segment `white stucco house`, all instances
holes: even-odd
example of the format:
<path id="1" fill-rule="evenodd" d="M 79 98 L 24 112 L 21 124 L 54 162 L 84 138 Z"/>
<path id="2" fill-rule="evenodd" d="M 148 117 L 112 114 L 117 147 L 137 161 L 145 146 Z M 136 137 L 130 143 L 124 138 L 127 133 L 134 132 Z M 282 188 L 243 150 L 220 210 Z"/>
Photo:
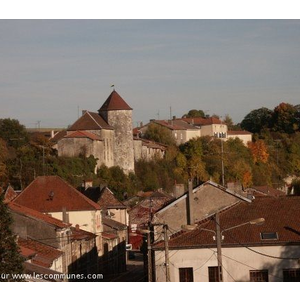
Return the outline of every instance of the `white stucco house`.
<path id="1" fill-rule="evenodd" d="M 227 282 L 268 281 L 276 282 L 281 281 L 300 281 L 300 226 L 299 222 L 300 212 L 300 197 L 259 197 L 248 203 L 242 201 L 220 211 L 220 225 L 223 239 L 221 250 L 223 281 Z M 176 233 L 168 240 L 169 252 L 169 269 L 171 282 L 189 281 L 200 282 L 218 281 L 218 269 L 217 250 L 215 237 L 216 223 L 214 214 L 197 223 L 196 229 Z M 161 241 L 153 245 L 155 272 L 154 277 L 157 282 L 166 282 L 165 243 Z M 247 222 L 263 217 L 266 221 L 261 225 L 252 225 Z"/>

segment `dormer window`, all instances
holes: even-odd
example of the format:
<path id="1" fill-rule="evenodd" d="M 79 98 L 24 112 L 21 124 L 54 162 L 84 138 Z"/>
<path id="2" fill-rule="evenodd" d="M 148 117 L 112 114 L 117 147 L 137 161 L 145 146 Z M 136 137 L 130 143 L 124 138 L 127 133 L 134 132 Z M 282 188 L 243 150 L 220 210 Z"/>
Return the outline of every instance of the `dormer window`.
<path id="1" fill-rule="evenodd" d="M 278 233 L 276 232 L 265 232 L 260 234 L 261 236 L 261 240 L 278 240 Z"/>

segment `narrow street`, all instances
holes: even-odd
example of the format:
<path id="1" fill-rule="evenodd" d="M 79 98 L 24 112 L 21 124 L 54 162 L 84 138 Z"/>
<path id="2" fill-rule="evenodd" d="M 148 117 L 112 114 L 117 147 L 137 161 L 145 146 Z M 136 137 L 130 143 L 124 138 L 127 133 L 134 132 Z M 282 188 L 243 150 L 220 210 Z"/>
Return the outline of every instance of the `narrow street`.
<path id="1" fill-rule="evenodd" d="M 134 258 L 130 258 L 128 261 L 127 267 L 127 271 L 121 274 L 112 280 L 110 281 L 115 282 L 143 282 L 147 281 L 147 275 L 144 271 L 143 255 L 140 253 L 135 252 L 137 253 L 134 253 Z"/>

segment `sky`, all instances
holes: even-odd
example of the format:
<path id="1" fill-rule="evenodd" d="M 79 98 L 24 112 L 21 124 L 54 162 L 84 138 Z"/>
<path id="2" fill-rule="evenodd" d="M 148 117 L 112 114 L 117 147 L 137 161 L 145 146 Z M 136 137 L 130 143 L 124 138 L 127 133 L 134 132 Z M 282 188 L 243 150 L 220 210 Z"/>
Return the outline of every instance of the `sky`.
<path id="1" fill-rule="evenodd" d="M 170 115 L 180 117 L 191 109 L 200 109 L 210 115 L 215 114 L 223 117 L 227 114 L 238 124 L 251 110 L 263 107 L 273 108 L 282 102 L 300 105 L 300 20 L 168 20 L 7 20 L 1 19 L 0 24 L 0 118 L 10 118 L 17 119 L 27 127 L 36 127 L 39 120 L 41 127 L 65 127 L 76 121 L 79 111 L 84 110 L 97 111 L 112 91 L 111 85 L 114 84 L 116 90 L 133 109 L 133 125 L 153 119 L 168 119 Z"/>

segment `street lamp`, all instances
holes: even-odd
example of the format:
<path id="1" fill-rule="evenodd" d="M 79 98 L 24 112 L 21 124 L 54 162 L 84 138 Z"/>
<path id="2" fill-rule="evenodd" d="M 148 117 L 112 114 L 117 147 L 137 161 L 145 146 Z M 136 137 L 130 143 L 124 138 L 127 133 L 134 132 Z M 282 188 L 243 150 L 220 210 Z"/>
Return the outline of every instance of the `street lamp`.
<path id="1" fill-rule="evenodd" d="M 218 271 L 218 276 L 219 282 L 223 282 L 222 267 L 222 250 L 221 246 L 222 240 L 222 236 L 223 232 L 243 226 L 248 225 L 261 225 L 265 222 L 265 218 L 260 218 L 249 221 L 238 225 L 227 228 L 221 231 L 220 226 L 219 216 L 219 212 L 215 213 L 216 230 L 213 230 L 204 228 L 200 228 L 201 231 L 206 231 L 214 233 L 216 238 L 217 248 Z M 196 229 L 197 225 L 195 224 L 193 225 L 183 225 L 181 229 L 186 230 L 188 231 Z"/>

